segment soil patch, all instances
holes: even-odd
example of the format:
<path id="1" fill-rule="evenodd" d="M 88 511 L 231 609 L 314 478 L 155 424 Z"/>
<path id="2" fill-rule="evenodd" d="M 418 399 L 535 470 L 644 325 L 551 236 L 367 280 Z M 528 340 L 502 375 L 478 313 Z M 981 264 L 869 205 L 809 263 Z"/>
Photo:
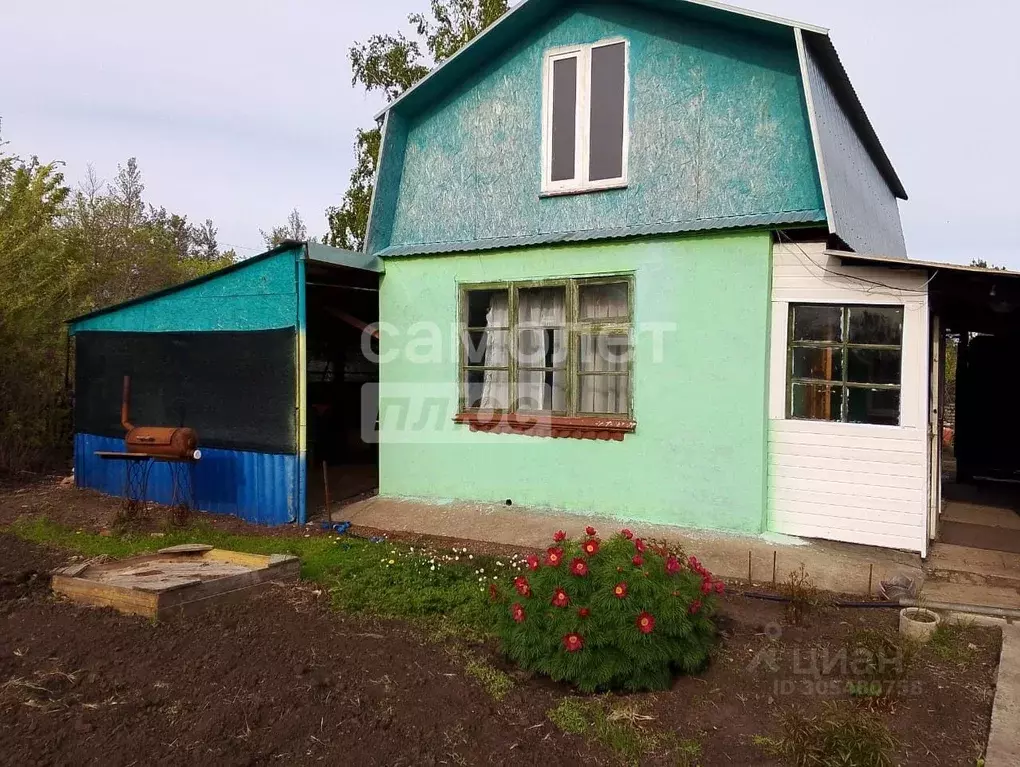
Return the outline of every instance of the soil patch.
<path id="1" fill-rule="evenodd" d="M 44 573 L 71 557 L 0 532 L 0 751 L 13 763 L 264 763 L 425 764 L 616 763 L 614 753 L 594 741 L 559 731 L 545 714 L 573 691 L 544 679 L 530 678 L 503 662 L 495 646 L 467 646 L 474 657 L 511 676 L 515 683 L 499 702 L 465 668 L 464 647 L 430 643 L 408 624 L 341 614 L 330 607 L 327 593 L 305 584 L 275 586 L 247 602 L 182 622 L 157 623 L 58 600 L 49 593 Z M 636 726 L 699 744 L 700 754 L 691 765 L 774 765 L 754 739 L 781 735 L 780 715 L 793 710 L 816 715 L 827 700 L 867 706 L 850 700 L 842 654 L 850 638 L 863 630 L 896 634 L 896 609 L 820 609 L 809 612 L 802 627 L 785 624 L 783 605 L 727 593 L 717 622 L 723 638 L 710 666 L 699 676 L 678 679 L 672 690 L 651 694 L 608 696 L 607 705 L 631 715 Z M 987 739 L 1000 641 L 998 629 L 970 627 L 956 630 L 949 646 L 925 648 L 915 660 L 897 697 L 877 708 L 898 742 L 893 763 L 905 765 L 973 765 Z M 61 524 L 92 531 L 108 528 L 119 507 L 117 499 L 61 487 L 50 481 L 0 495 L 0 527 L 22 516 L 46 516 Z M 193 515 L 224 531 L 285 537 L 323 534 L 320 527 L 263 528 L 216 515 Z M 396 534 L 389 538 L 440 549 L 466 546 L 471 552 L 501 554 L 514 549 L 482 546 L 475 542 Z M 641 763 L 676 764 L 675 758 L 652 753 Z"/>

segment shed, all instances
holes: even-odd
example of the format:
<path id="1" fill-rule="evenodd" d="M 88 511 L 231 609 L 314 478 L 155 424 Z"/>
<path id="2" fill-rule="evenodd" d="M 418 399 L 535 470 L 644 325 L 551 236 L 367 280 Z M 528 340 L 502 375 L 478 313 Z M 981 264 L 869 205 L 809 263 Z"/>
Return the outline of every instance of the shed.
<path id="1" fill-rule="evenodd" d="M 124 431 L 120 418 L 122 378 L 131 376 L 131 416 L 134 423 L 155 426 L 187 426 L 197 430 L 202 456 L 193 471 L 194 501 L 199 510 L 235 514 L 257 523 L 304 522 L 317 504 L 322 480 L 313 476 L 320 466 L 339 473 L 338 494 L 356 494 L 377 484 L 374 396 L 364 396 L 363 387 L 375 387 L 378 377 L 372 337 L 364 328 L 378 321 L 378 285 L 383 265 L 375 258 L 314 243 L 286 241 L 274 249 L 193 280 L 68 320 L 75 363 L 74 460 L 77 485 L 120 496 L 125 490 L 124 466 L 98 458 L 96 452 L 124 450 Z M 147 498 L 168 503 L 172 494 L 171 476 L 156 465 L 148 478 Z"/>

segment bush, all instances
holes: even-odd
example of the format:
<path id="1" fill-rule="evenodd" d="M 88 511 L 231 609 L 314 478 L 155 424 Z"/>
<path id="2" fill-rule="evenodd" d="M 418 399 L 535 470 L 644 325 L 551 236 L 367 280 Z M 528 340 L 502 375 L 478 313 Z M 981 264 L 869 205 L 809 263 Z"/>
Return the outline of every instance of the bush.
<path id="1" fill-rule="evenodd" d="M 659 543 L 647 544 L 626 530 L 603 542 L 590 526 L 584 539 L 571 542 L 561 531 L 543 557 L 528 556 L 528 570 L 509 586 L 491 589 L 497 604 L 497 627 L 506 655 L 523 668 L 571 683 L 586 692 L 611 689 L 650 690 L 668 688 L 675 672 L 692 673 L 704 668 L 716 636 L 711 618 L 723 587 L 695 558 L 686 559 L 681 551 Z"/>

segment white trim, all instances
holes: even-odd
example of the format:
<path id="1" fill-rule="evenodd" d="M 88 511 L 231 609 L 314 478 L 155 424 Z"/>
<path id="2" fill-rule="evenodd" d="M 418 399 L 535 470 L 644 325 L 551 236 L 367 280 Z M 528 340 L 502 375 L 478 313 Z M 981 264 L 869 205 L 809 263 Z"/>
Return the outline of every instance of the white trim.
<path id="1" fill-rule="evenodd" d="M 791 27 L 797 30 L 802 30 L 824 35 L 828 35 L 830 29 L 774 15 L 759 12 L 711 0 L 685 0 L 687 2 L 747 17 Z"/>
<path id="2" fill-rule="evenodd" d="M 589 44 L 556 47 L 546 51 L 543 58 L 542 85 L 541 195 L 569 194 L 626 187 L 628 179 L 630 131 L 629 116 L 630 82 L 629 41 L 621 37 L 612 37 Z M 621 161 L 622 176 L 589 181 L 590 149 L 590 108 L 592 49 L 624 44 L 623 131 Z M 551 179 L 552 156 L 553 62 L 567 58 L 576 58 L 577 68 L 575 103 L 575 175 L 573 179 L 555 181 Z"/>
<path id="3" fill-rule="evenodd" d="M 812 90 L 808 72 L 806 47 L 801 29 L 795 27 L 794 34 L 810 127 L 823 198 L 829 232 L 835 234 L 835 220 L 827 176 L 825 171 L 820 134 L 815 110 Z"/>

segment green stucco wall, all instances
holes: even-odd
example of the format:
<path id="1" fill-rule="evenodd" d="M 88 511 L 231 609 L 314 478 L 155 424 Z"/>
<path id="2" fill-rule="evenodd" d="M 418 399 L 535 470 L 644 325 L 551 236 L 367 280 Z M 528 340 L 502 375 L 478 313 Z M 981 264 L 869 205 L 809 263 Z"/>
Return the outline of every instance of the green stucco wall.
<path id="1" fill-rule="evenodd" d="M 279 252 L 190 285 L 71 324 L 71 332 L 100 330 L 106 331 L 162 332 L 275 329 L 297 325 L 297 298 L 295 257 L 301 252 L 297 249 Z"/>
<path id="2" fill-rule="evenodd" d="M 621 5 L 564 12 L 535 29 L 522 31 L 520 42 L 428 111 L 411 116 L 401 115 L 399 106 L 390 113 L 369 246 L 372 252 L 391 246 L 483 240 L 493 238 L 680 222 L 796 211 L 820 211 L 823 206 L 792 32 L 777 38 Z M 541 198 L 541 82 L 543 54 L 550 47 L 596 41 L 618 35 L 630 41 L 630 112 L 629 184 L 625 190 Z"/>
<path id="3" fill-rule="evenodd" d="M 381 289 L 381 302 L 380 491 L 388 496 L 493 502 L 615 515 L 649 522 L 750 532 L 762 531 L 764 493 L 770 233 L 758 231 L 491 252 L 475 255 L 388 259 Z M 458 283 L 523 280 L 613 273 L 633 273 L 635 337 L 633 400 L 637 430 L 622 442 L 476 433 L 451 421 L 457 406 L 458 370 L 456 340 Z M 655 361 L 654 323 L 663 324 L 661 360 Z"/>

